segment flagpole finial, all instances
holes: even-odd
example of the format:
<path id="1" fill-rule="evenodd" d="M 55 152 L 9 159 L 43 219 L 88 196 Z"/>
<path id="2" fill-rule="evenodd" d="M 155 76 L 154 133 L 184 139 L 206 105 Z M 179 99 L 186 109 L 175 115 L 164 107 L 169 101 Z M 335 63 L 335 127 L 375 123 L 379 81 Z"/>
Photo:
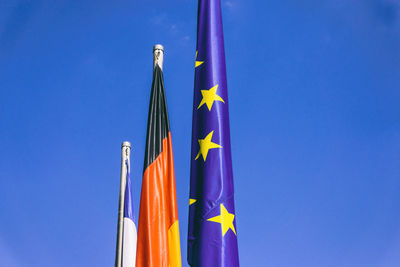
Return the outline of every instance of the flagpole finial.
<path id="1" fill-rule="evenodd" d="M 121 148 L 126 147 L 132 148 L 131 147 L 131 143 L 128 141 L 124 141 L 123 143 L 122 141 Z"/>
<path id="2" fill-rule="evenodd" d="M 156 68 L 154 67 L 158 64 L 161 69 L 163 69 L 163 63 L 164 47 L 160 44 L 155 44 L 153 48 L 153 59 L 154 63 L 153 67 Z"/>

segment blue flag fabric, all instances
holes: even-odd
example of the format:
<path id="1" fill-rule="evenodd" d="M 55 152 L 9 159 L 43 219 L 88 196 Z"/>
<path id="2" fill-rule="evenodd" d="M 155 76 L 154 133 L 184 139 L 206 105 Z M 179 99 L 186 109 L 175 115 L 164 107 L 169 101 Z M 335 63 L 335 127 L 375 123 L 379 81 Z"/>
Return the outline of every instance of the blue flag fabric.
<path id="1" fill-rule="evenodd" d="M 135 220 L 133 206 L 133 200 L 131 187 L 130 170 L 130 165 L 129 158 L 126 162 L 127 170 L 126 183 L 125 192 L 124 211 L 124 218 L 128 218 L 132 220 L 134 222 Z"/>
<path id="2" fill-rule="evenodd" d="M 225 58 L 220 0 L 199 0 L 198 5 L 197 49 L 196 53 L 192 137 L 190 193 L 189 209 L 188 250 L 188 261 L 191 266 L 209 267 L 214 266 L 225 266 L 234 267 L 239 266 L 236 224 L 236 217 L 234 205 L 234 193 L 229 122 L 227 85 L 226 76 Z"/>

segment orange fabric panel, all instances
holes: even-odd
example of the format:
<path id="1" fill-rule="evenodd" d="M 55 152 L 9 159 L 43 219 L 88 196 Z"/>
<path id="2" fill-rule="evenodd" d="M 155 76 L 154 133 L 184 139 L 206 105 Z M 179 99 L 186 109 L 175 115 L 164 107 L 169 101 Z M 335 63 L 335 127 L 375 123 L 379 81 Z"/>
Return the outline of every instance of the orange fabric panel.
<path id="1" fill-rule="evenodd" d="M 177 255 L 176 251 L 169 251 L 168 231 L 173 224 L 178 221 L 177 203 L 176 196 L 173 156 L 171 140 L 171 133 L 168 133 L 168 137 L 163 139 L 163 148 L 161 153 L 146 169 L 143 176 L 141 198 L 139 214 L 138 235 L 136 262 L 136 267 L 175 267 L 169 259 L 170 255 L 175 258 L 176 257 L 171 255 Z M 180 247 L 178 247 L 180 256 Z"/>

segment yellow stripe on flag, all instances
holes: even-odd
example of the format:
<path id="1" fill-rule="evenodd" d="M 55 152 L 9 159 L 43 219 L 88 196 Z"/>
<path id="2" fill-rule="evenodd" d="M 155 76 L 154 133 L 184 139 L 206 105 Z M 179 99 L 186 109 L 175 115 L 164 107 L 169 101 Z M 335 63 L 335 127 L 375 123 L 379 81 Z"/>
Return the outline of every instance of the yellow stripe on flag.
<path id="1" fill-rule="evenodd" d="M 179 228 L 179 224 L 177 219 L 172 225 L 169 229 L 168 232 L 168 249 L 169 263 L 169 267 L 181 267 L 181 256 L 180 247 Z"/>

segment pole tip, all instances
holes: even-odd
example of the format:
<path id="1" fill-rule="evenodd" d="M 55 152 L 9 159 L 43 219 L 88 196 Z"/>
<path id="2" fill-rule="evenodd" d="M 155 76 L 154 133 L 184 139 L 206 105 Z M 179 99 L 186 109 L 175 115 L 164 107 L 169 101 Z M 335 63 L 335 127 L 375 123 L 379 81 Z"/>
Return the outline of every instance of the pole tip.
<path id="1" fill-rule="evenodd" d="M 164 49 L 163 45 L 159 44 L 157 44 L 153 46 L 153 52 L 156 50 L 162 50 L 164 53 Z"/>
<path id="2" fill-rule="evenodd" d="M 123 147 L 127 147 L 131 148 L 131 143 L 129 141 L 125 141 L 124 142 L 123 141 L 121 145 L 122 149 Z"/>
<path id="3" fill-rule="evenodd" d="M 162 71 L 163 67 L 163 62 L 164 48 L 161 44 L 157 44 L 153 46 L 153 63 L 154 61 L 153 67 L 155 68 L 157 64 L 161 69 Z"/>

